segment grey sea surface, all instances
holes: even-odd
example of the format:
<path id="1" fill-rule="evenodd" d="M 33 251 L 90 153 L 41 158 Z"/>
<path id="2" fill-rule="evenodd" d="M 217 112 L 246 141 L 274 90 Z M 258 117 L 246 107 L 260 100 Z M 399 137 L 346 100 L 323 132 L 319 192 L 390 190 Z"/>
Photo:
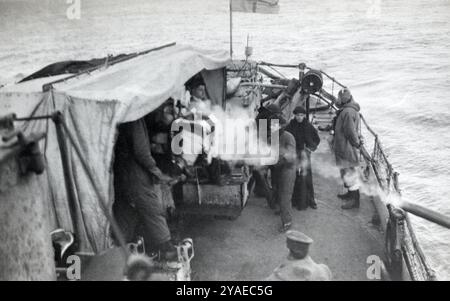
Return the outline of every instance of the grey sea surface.
<path id="1" fill-rule="evenodd" d="M 376 0 L 368 1 L 346 0 L 337 1 L 281 0 L 280 14 L 273 15 L 235 13 L 233 17 L 234 57 L 243 57 L 248 34 L 254 51 L 253 59 L 273 62 L 294 64 L 304 62 L 309 66 L 322 69 L 350 87 L 368 122 L 379 135 L 392 163 L 400 174 L 400 182 L 404 198 L 450 215 L 450 100 L 448 94 L 450 90 L 450 0 Z M 229 21 L 228 0 L 135 0 L 131 1 L 109 0 L 0 0 L 0 83 L 15 81 L 51 63 L 62 60 L 85 59 L 146 49 L 172 41 L 212 49 L 229 50 Z M 424 251 L 441 279 L 450 279 L 450 231 L 415 217 L 413 221 Z M 79 1 L 80 5 L 79 15 L 70 7 Z"/>

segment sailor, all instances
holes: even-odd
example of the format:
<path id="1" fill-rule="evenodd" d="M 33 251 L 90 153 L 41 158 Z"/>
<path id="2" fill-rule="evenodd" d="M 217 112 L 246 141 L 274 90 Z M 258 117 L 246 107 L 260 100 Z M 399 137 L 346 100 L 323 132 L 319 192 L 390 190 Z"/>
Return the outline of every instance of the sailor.
<path id="1" fill-rule="evenodd" d="M 119 202 L 127 202 L 134 208 L 139 218 L 143 225 L 143 233 L 146 251 L 153 250 L 159 252 L 162 258 L 168 260 L 174 259 L 177 256 L 176 249 L 171 242 L 171 236 L 163 210 L 161 184 L 165 184 L 169 183 L 174 179 L 163 174 L 156 164 L 151 152 L 149 137 L 144 119 L 139 120 L 121 125 L 117 144 L 115 164 L 115 184 L 117 193 L 120 198 Z M 119 224 L 124 225 L 120 221 L 127 218 L 122 216 L 121 208 L 116 208 L 115 214 L 118 219 Z"/>
<path id="2" fill-rule="evenodd" d="M 196 165 L 194 169 L 190 168 L 193 173 L 197 174 L 196 177 L 206 178 L 216 184 L 222 185 L 231 174 L 231 167 L 227 161 L 217 158 L 215 152 L 218 141 L 219 134 L 216 130 L 216 123 L 218 120 L 213 113 L 217 108 L 213 106 L 211 101 L 208 97 L 206 86 L 203 79 L 200 74 L 197 74 L 186 83 L 191 95 L 188 108 L 189 112 L 182 117 L 190 121 L 186 123 L 184 120 L 177 120 L 177 124 L 184 124 L 183 128 L 190 127 L 192 131 L 185 131 L 182 133 L 183 149 L 183 158 L 185 158 L 187 165 L 192 166 Z"/>
<path id="3" fill-rule="evenodd" d="M 198 82 L 191 88 L 191 92 L 192 100 L 198 102 L 207 100 L 207 96 L 205 84 L 202 82 Z"/>
<path id="4" fill-rule="evenodd" d="M 292 225 L 291 208 L 291 199 L 294 188 L 296 173 L 296 145 L 294 136 L 286 130 L 287 122 L 281 115 L 273 115 L 270 119 L 270 125 L 271 133 L 278 132 L 279 142 L 279 158 L 277 163 L 271 168 L 272 174 L 271 173 L 274 202 L 279 206 L 280 210 L 282 224 L 279 230 L 281 232 L 285 232 L 290 229 Z M 273 122 L 277 120 L 279 122 Z"/>
<path id="5" fill-rule="evenodd" d="M 193 112 L 194 108 L 197 114 L 204 114 L 208 115 L 211 111 L 211 102 L 208 97 L 205 84 L 201 78 L 195 78 L 190 84 L 190 92 L 191 96 L 189 106 L 189 111 Z"/>
<path id="6" fill-rule="evenodd" d="M 174 157 L 171 150 L 171 123 L 175 120 L 174 103 L 173 99 L 170 98 L 154 111 L 145 119 L 146 121 L 147 129 L 150 135 L 151 149 L 152 156 L 153 156 L 159 169 L 165 174 L 171 176 L 174 180 L 169 184 L 161 184 L 162 196 L 164 212 L 165 212 L 172 216 L 175 210 L 175 205 L 172 192 L 172 187 L 170 184 L 174 185 L 177 180 L 184 180 L 185 178 L 180 167 L 176 162 L 179 162 L 179 158 Z"/>
<path id="7" fill-rule="evenodd" d="M 273 168 L 273 166 L 270 167 L 266 166 L 261 166 L 253 169 L 251 181 L 249 185 L 250 188 L 254 184 L 254 194 L 260 197 L 265 197 L 267 201 L 270 208 L 275 209 L 276 205 L 274 202 L 273 190 L 270 188 L 274 185 L 269 184 L 269 173 Z M 275 114 L 281 114 L 280 108 L 277 104 L 270 103 L 260 107 L 259 112 L 256 118 L 257 125 L 262 120 L 270 120 L 270 117 Z M 267 144 L 268 142 L 265 137 L 262 135 L 257 135 L 262 139 L 263 139 L 262 143 Z M 270 125 L 271 124 L 267 123 L 268 128 L 266 129 L 267 133 L 270 133 Z M 256 128 L 259 130 L 259 126 Z"/>
<path id="8" fill-rule="evenodd" d="M 359 169 L 360 161 L 360 150 L 362 146 L 362 139 L 360 135 L 360 108 L 359 104 L 355 102 L 349 89 L 344 87 L 338 94 L 338 98 L 336 104 L 340 110 L 335 122 L 335 135 L 333 143 L 337 166 L 339 167 L 344 186 L 349 192 L 337 196 L 345 201 L 341 208 L 346 209 L 359 208 L 360 204 L 360 191 L 359 193 L 360 183 Z"/>
<path id="9" fill-rule="evenodd" d="M 193 144 L 185 147 L 195 149 L 194 154 L 198 154 L 199 153 L 198 149 L 207 150 L 212 146 L 203 144 L 205 142 L 204 136 L 210 136 L 214 129 L 214 123 L 210 117 L 212 107 L 211 102 L 208 98 L 205 84 L 200 74 L 197 74 L 186 83 L 186 86 L 190 93 L 188 108 L 187 112 L 182 113 L 182 119 L 176 120 L 177 124 L 190 124 L 191 130 L 189 134 L 185 132 L 185 135 L 195 135 L 192 137 L 186 137 L 185 142 L 192 142 Z M 197 156 L 194 156 L 188 160 L 196 160 Z M 189 120 L 189 122 L 185 122 L 184 120 Z"/>
<path id="10" fill-rule="evenodd" d="M 303 210 L 309 207 L 316 209 L 317 205 L 315 201 L 312 175 L 311 158 L 311 152 L 316 150 L 320 142 L 320 138 L 316 130 L 306 117 L 306 111 L 303 106 L 298 106 L 293 110 L 294 117 L 289 124 L 286 129 L 289 132 L 295 137 L 296 143 L 297 159 L 299 163 L 294 190 L 292 197 L 292 206 L 299 210 Z"/>
<path id="11" fill-rule="evenodd" d="M 287 248 L 289 249 L 289 253 L 285 261 L 273 271 L 273 273 L 265 280 L 270 281 L 330 281 L 332 277 L 330 269 L 325 264 L 317 264 L 308 254 L 310 245 L 314 242 L 311 238 L 299 231 L 293 230 L 289 230 L 286 235 Z"/>

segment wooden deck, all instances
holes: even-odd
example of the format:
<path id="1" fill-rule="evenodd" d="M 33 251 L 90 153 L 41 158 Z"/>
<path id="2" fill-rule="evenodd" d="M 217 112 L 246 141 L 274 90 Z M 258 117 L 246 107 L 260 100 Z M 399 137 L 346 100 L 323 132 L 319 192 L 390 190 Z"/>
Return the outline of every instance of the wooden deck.
<path id="1" fill-rule="evenodd" d="M 360 209 L 342 210 L 340 207 L 342 203 L 336 196 L 340 191 L 339 172 L 335 165 L 327 140 L 329 136 L 326 132 L 321 134 L 322 141 L 317 151 L 312 155 L 313 173 L 318 209 L 302 211 L 293 210 L 294 227 L 314 239 L 310 254 L 316 262 L 328 265 L 332 272 L 334 280 L 367 280 L 367 260 L 370 255 L 376 255 L 383 259 L 383 250 L 384 238 L 379 228 L 371 223 L 376 211 L 370 197 L 362 193 Z M 252 195 L 240 217 L 234 221 L 211 218 L 198 218 L 186 220 L 183 235 L 194 239 L 195 256 L 192 263 L 192 280 L 261 280 L 268 276 L 286 256 L 288 252 L 285 241 L 285 235 L 278 233 L 277 229 L 281 223 L 280 218 L 269 209 L 265 200 Z"/>

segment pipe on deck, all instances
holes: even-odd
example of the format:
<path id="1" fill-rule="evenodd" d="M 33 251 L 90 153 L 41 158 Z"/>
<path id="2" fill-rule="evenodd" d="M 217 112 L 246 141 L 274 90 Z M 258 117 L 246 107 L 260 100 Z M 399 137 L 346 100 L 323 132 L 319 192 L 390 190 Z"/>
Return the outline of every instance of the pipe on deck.
<path id="1" fill-rule="evenodd" d="M 251 82 L 247 82 L 249 83 L 242 83 L 239 85 L 244 87 L 246 86 L 259 87 L 270 88 L 281 89 L 285 89 L 288 87 L 284 85 L 271 84 L 257 83 Z"/>
<path id="2" fill-rule="evenodd" d="M 405 201 L 402 201 L 399 207 L 405 211 L 412 214 L 420 217 L 444 227 L 448 229 L 450 229 L 450 217 L 445 215 L 441 213 L 424 207 L 420 205 Z"/>

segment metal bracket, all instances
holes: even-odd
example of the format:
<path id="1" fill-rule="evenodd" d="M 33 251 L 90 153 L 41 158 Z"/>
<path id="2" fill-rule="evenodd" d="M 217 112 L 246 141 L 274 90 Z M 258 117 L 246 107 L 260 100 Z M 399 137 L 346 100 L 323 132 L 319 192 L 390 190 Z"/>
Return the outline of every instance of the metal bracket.
<path id="1" fill-rule="evenodd" d="M 11 113 L 11 114 L 0 116 L 0 130 L 4 130 L 9 131 L 14 129 L 14 120 L 16 116 L 14 113 Z"/>
<path id="2" fill-rule="evenodd" d="M 33 133 L 27 136 L 25 136 L 20 130 L 13 130 L 2 135 L 2 141 L 4 144 L 0 149 L 5 150 L 0 155 L 0 163 L 11 157 L 17 155 L 19 156 L 19 166 L 21 174 L 25 174 L 29 172 L 33 172 L 39 175 L 45 170 L 45 159 L 39 148 L 39 141 L 47 135 L 43 132 Z"/>
<path id="3" fill-rule="evenodd" d="M 406 213 L 401 209 L 396 208 L 392 205 L 388 205 L 389 218 L 386 231 L 385 244 L 385 248 L 387 260 L 387 267 L 391 274 L 393 279 L 401 279 L 401 276 L 403 268 L 403 261 L 402 248 L 403 242 L 405 235 L 405 223 Z"/>

